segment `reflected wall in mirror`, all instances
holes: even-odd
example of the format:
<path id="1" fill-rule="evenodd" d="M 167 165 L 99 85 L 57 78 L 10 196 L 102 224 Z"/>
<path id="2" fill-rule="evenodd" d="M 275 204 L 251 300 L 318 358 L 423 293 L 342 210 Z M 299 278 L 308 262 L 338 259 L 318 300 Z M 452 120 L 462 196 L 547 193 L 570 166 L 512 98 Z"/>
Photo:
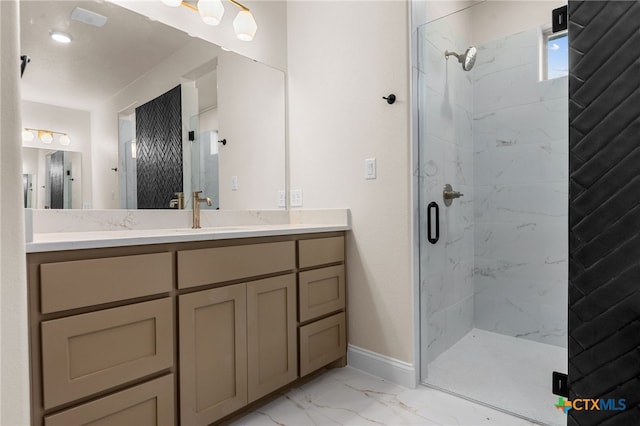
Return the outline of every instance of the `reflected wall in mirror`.
<path id="1" fill-rule="evenodd" d="M 83 165 L 83 208 L 137 208 L 138 188 L 144 178 L 137 173 L 133 156 L 136 148 L 136 109 L 179 85 L 182 91 L 181 134 L 183 170 L 183 190 L 189 209 L 193 190 L 201 190 L 214 201 L 212 208 L 235 209 L 277 209 L 278 191 L 285 189 L 285 81 L 283 72 L 241 56 L 110 3 L 89 1 L 22 1 L 21 6 L 22 51 L 33 59 L 22 81 L 23 89 L 24 127 L 68 131 L 73 142 L 83 140 L 83 147 L 74 149 L 81 153 Z M 100 28 L 69 18 L 76 6 L 107 17 L 107 23 Z M 68 115 L 87 114 L 88 137 L 79 136 L 60 126 L 78 121 Z M 71 33 L 73 40 L 67 45 L 59 45 L 48 37 L 52 27 Z M 164 160 L 160 159 L 155 164 L 161 168 Z M 226 139 L 227 145 L 218 144 L 220 139 Z M 166 189 L 172 197 L 174 190 Z M 190 131 L 195 136 L 189 141 Z"/>
<path id="2" fill-rule="evenodd" d="M 23 178 L 24 206 L 29 208 L 48 209 L 82 209 L 82 156 L 81 152 L 64 151 L 52 149 L 23 148 Z"/>

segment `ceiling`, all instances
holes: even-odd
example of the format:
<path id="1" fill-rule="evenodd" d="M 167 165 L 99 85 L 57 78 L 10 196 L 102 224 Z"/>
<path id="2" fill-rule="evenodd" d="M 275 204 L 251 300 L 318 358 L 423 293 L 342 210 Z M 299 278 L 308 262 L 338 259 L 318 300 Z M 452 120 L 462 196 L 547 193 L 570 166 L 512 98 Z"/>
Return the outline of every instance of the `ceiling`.
<path id="1" fill-rule="evenodd" d="M 22 79 L 22 98 L 30 101 L 89 111 L 138 78 L 194 39 L 189 35 L 120 7 L 103 1 L 43 1 L 21 0 L 21 54 L 28 55 L 31 59 Z M 106 24 L 100 28 L 70 19 L 71 12 L 77 6 L 108 17 Z M 62 44 L 50 39 L 51 30 L 61 31 L 71 35 L 73 39 L 70 44 Z"/>

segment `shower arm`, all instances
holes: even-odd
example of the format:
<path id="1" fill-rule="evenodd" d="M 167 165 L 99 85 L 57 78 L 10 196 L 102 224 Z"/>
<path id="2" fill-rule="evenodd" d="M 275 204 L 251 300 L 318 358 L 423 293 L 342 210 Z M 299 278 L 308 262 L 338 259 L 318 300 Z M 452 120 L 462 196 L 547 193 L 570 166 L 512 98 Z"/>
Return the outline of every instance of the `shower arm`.
<path id="1" fill-rule="evenodd" d="M 458 54 L 454 52 L 449 52 L 447 49 L 445 52 L 445 58 L 448 59 L 450 55 L 451 56 L 455 56 L 457 58 L 459 63 L 463 63 L 464 59 L 463 60 L 463 55 Z"/>

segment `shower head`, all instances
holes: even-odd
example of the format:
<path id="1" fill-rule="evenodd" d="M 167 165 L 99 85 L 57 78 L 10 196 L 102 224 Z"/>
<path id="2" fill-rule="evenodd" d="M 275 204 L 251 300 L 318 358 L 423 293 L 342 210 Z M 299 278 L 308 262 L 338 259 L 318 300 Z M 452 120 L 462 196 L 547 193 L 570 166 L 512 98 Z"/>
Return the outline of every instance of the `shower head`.
<path id="1" fill-rule="evenodd" d="M 475 63 L 477 50 L 475 47 L 471 46 L 466 50 L 464 54 L 458 54 L 454 52 L 445 51 L 445 57 L 448 59 L 449 56 L 455 56 L 462 65 L 463 71 L 470 71 L 473 67 Z"/>

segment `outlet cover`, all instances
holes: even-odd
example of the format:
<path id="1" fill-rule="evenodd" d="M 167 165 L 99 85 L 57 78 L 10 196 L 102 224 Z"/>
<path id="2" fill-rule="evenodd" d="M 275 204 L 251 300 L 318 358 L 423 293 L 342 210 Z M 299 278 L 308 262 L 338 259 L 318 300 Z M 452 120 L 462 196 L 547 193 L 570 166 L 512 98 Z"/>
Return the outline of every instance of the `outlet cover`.
<path id="1" fill-rule="evenodd" d="M 291 190 L 290 195 L 290 203 L 291 207 L 302 207 L 303 203 L 302 192 L 301 188 L 296 190 Z"/>
<path id="2" fill-rule="evenodd" d="M 377 175 L 376 164 L 376 159 L 374 158 L 368 158 L 370 159 L 365 159 L 365 179 L 369 180 L 374 179 L 376 179 Z"/>
<path id="3" fill-rule="evenodd" d="M 286 191 L 282 190 L 279 190 L 278 193 L 278 207 L 283 208 L 287 207 L 286 206 Z"/>

